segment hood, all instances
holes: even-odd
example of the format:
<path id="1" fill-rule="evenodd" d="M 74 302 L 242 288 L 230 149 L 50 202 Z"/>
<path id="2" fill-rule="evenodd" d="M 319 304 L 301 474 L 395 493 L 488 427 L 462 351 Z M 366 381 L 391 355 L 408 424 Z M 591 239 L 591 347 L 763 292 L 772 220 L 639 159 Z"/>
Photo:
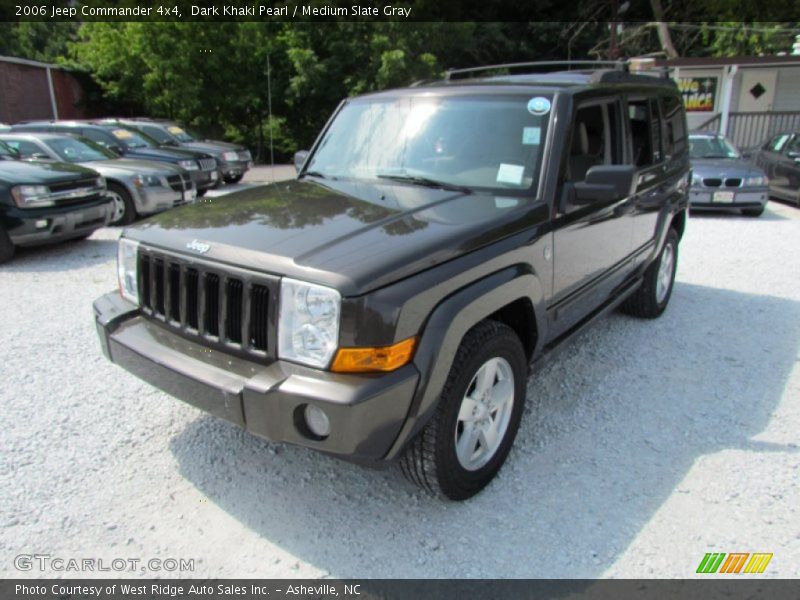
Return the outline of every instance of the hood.
<path id="1" fill-rule="evenodd" d="M 98 177 L 99 174 L 95 171 L 84 167 L 72 164 L 55 162 L 51 163 L 33 163 L 18 161 L 0 161 L 0 179 L 10 185 L 39 184 L 47 185 L 52 183 L 78 180 L 90 177 Z"/>
<path id="2" fill-rule="evenodd" d="M 335 287 L 345 296 L 359 295 L 461 255 L 530 226 L 535 219 L 530 212 L 543 212 L 537 220 L 545 219 L 546 207 L 529 197 L 502 197 L 491 194 L 471 194 L 400 184 L 389 185 L 346 182 L 318 182 L 305 179 L 255 187 L 160 214 L 125 232 L 126 237 L 192 256 L 186 245 L 195 240 L 211 246 L 201 258 L 278 275 L 284 275 Z"/>
<path id="3" fill-rule="evenodd" d="M 158 160 L 164 160 L 176 162 L 180 160 L 203 158 L 210 158 L 210 155 L 186 149 L 170 148 L 165 148 L 161 147 L 155 148 L 145 147 L 147 148 L 133 148 L 127 151 L 124 156 L 128 158 L 138 158 Z"/>
<path id="4" fill-rule="evenodd" d="M 242 146 L 221 141 L 208 140 L 206 141 L 194 141 L 181 144 L 181 148 L 183 148 L 205 152 L 215 155 L 219 155 L 227 151 L 243 152 L 247 149 Z"/>
<path id="5" fill-rule="evenodd" d="M 170 175 L 179 174 L 183 171 L 179 166 L 163 162 L 121 158 L 119 159 L 111 159 L 99 161 L 89 161 L 80 163 L 81 165 L 95 170 L 104 175 L 108 173 L 160 175 L 168 176 Z"/>
<path id="6" fill-rule="evenodd" d="M 735 159 L 691 159 L 691 164 L 694 175 L 704 178 L 748 177 L 763 176 L 764 174 L 763 170 L 748 160 L 741 158 Z"/>

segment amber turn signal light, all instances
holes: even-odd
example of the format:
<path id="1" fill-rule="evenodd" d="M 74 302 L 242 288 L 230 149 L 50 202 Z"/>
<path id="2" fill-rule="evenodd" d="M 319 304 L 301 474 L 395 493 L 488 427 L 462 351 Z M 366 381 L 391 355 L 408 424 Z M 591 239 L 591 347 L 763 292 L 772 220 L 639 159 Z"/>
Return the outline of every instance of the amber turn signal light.
<path id="1" fill-rule="evenodd" d="M 375 347 L 339 348 L 335 358 L 331 370 L 335 372 L 352 372 L 393 371 L 408 363 L 412 358 L 418 341 L 417 337 L 411 337 L 391 346 Z"/>

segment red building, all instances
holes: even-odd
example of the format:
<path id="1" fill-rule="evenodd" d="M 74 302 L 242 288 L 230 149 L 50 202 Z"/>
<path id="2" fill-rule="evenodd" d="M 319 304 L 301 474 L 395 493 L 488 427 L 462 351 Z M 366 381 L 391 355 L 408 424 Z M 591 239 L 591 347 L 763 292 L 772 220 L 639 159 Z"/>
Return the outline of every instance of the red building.
<path id="1" fill-rule="evenodd" d="M 79 82 L 69 71 L 61 66 L 17 58 L 0 56 L 0 122 L 11 124 L 24 120 L 45 119 L 78 119 L 87 117 L 83 104 L 85 94 Z"/>

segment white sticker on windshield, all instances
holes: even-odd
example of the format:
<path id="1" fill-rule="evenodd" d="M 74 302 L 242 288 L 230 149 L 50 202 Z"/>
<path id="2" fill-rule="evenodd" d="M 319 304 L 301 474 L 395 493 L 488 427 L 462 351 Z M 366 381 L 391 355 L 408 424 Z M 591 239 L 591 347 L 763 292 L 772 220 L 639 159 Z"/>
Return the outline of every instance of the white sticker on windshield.
<path id="1" fill-rule="evenodd" d="M 515 207 L 519 205 L 519 200 L 515 198 L 499 197 L 495 197 L 495 204 L 497 208 L 511 208 Z"/>
<path id="2" fill-rule="evenodd" d="M 523 127 L 522 145 L 539 145 L 541 136 L 541 127 Z"/>
<path id="3" fill-rule="evenodd" d="M 496 181 L 500 183 L 506 183 L 518 185 L 521 184 L 524 173 L 524 166 L 520 166 L 511 164 L 501 163 L 498 170 Z"/>

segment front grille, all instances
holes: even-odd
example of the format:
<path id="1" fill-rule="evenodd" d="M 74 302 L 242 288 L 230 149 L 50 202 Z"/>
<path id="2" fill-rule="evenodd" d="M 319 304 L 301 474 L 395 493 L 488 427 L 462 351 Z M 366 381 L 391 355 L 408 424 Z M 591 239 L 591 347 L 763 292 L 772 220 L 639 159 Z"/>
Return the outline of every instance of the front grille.
<path id="1" fill-rule="evenodd" d="M 140 303 L 146 316 L 183 335 L 206 345 L 223 348 L 227 351 L 251 357 L 274 355 L 272 343 L 275 318 L 272 312 L 275 308 L 272 298 L 276 297 L 277 279 L 248 271 L 226 267 L 210 262 L 168 254 L 140 247 L 138 268 Z"/>
<path id="2" fill-rule="evenodd" d="M 92 188 L 97 186 L 97 177 L 85 179 L 83 179 L 65 182 L 49 184 L 48 187 L 50 191 L 55 193 L 62 192 L 84 188 Z"/>
<path id="3" fill-rule="evenodd" d="M 725 187 L 740 187 L 742 183 L 742 178 L 727 178 L 723 180 L 722 178 L 706 178 L 702 180 L 705 187 L 710 187 L 715 188 L 723 186 L 723 182 Z"/>
<path id="4" fill-rule="evenodd" d="M 216 169 L 217 167 L 216 159 L 212 158 L 205 158 L 197 159 L 200 165 L 200 169 L 204 171 L 211 171 Z"/>
<path id="5" fill-rule="evenodd" d="M 167 181 L 170 187 L 174 191 L 185 191 L 191 189 L 191 179 L 187 175 L 176 174 L 167 177 Z"/>

